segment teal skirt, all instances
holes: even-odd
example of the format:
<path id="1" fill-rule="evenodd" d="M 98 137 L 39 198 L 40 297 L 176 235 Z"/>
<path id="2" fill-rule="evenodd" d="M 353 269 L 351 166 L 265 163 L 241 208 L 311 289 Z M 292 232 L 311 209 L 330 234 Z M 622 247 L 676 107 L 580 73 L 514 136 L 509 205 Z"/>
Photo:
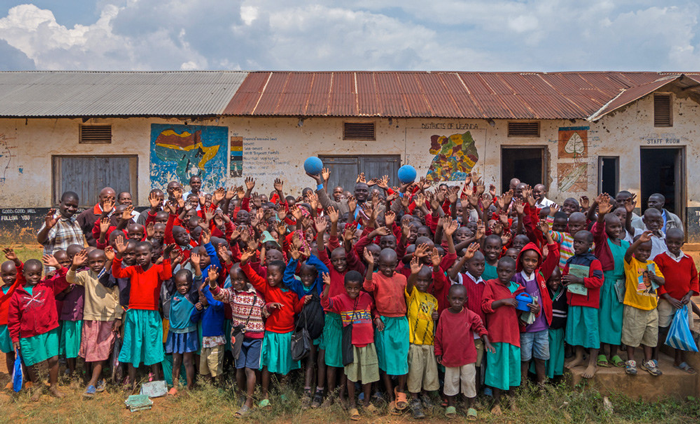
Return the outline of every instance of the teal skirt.
<path id="1" fill-rule="evenodd" d="M 27 338 L 20 338 L 20 354 L 25 366 L 31 366 L 40 363 L 58 355 L 59 349 L 59 330 L 58 327 L 46 333 Z"/>
<path id="2" fill-rule="evenodd" d="M 379 361 L 379 369 L 385 372 L 386 374 L 399 376 L 408 374 L 408 354 L 410 345 L 409 340 L 409 327 L 407 317 L 389 317 L 379 316 L 385 327 L 383 331 L 379 331 L 375 329 L 375 344 Z"/>
<path id="3" fill-rule="evenodd" d="M 338 313 L 328 312 L 325 315 L 325 321 L 322 338 L 322 342 L 319 346 L 320 350 L 325 350 L 325 364 L 331 367 L 342 368 L 344 367 L 342 359 L 342 318 Z"/>
<path id="4" fill-rule="evenodd" d="M 492 343 L 496 353 L 487 352 L 487 362 L 485 380 L 486 385 L 497 389 L 508 390 L 512 387 L 520 386 L 521 380 L 521 356 L 519 347 L 506 343 Z"/>
<path id="5" fill-rule="evenodd" d="M 291 339 L 293 332 L 283 333 L 276 333 L 265 331 L 261 350 L 260 365 L 260 369 L 267 367 L 269 372 L 283 375 L 287 375 L 292 369 L 300 368 L 299 361 L 292 361 L 291 352 Z"/>
<path id="6" fill-rule="evenodd" d="M 604 274 L 604 283 L 600 291 L 599 325 L 600 333 L 600 342 L 617 346 L 621 344 L 621 338 L 623 315 L 624 305 L 619 302 L 615 288 L 615 282 L 620 279 L 624 279 L 626 276 L 615 275 L 615 271 L 606 271 Z"/>
<path id="7" fill-rule="evenodd" d="M 600 349 L 600 344 L 598 310 L 594 308 L 581 306 L 569 306 L 567 319 L 566 334 L 566 343 L 572 346 L 581 346 L 585 348 Z"/>
<path id="8" fill-rule="evenodd" d="M 565 356 L 565 345 L 564 340 L 565 332 L 565 328 L 557 329 L 550 329 L 548 330 L 550 354 L 550 359 L 545 362 L 546 371 L 547 377 L 551 379 L 555 376 L 559 376 L 563 375 Z"/>
<path id="9" fill-rule="evenodd" d="M 226 351 L 230 351 L 231 349 L 231 334 L 232 320 L 230 319 L 226 319 L 224 323 L 224 335 L 226 342 L 224 346 L 224 350 Z"/>
<path id="10" fill-rule="evenodd" d="M 162 362 L 164 359 L 163 336 L 162 320 L 158 311 L 152 310 L 141 310 L 129 309 L 124 320 L 124 338 L 118 361 L 125 363 L 129 363 L 136 367 L 143 363 L 148 366 Z"/>
<path id="11" fill-rule="evenodd" d="M 77 321 L 61 321 L 59 326 L 60 330 L 60 334 L 59 355 L 63 356 L 66 358 L 77 358 L 79 353 L 81 342 L 82 328 L 83 320 L 79 320 Z"/>
<path id="12" fill-rule="evenodd" d="M 14 352 L 12 341 L 9 332 L 8 325 L 0 325 L 0 351 L 4 353 Z"/>

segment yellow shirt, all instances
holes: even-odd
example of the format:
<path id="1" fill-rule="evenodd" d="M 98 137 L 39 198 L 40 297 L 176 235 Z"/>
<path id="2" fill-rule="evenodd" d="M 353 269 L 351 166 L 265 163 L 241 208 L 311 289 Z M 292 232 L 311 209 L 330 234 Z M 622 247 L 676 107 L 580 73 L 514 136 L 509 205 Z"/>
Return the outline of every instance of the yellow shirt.
<path id="1" fill-rule="evenodd" d="M 438 309 L 438 304 L 437 300 L 433 295 L 419 291 L 415 286 L 410 294 L 405 291 L 405 295 L 407 303 L 410 343 L 421 345 L 433 345 L 434 341 L 434 322 L 432 318 L 432 313 Z"/>
<path id="2" fill-rule="evenodd" d="M 647 274 L 652 271 L 655 275 L 663 278 L 663 275 L 654 261 L 648 260 L 645 262 L 640 262 L 633 256 L 629 263 L 625 261 L 624 268 L 626 280 L 624 304 L 630 306 L 643 310 L 654 310 L 657 306 L 657 294 Z"/>

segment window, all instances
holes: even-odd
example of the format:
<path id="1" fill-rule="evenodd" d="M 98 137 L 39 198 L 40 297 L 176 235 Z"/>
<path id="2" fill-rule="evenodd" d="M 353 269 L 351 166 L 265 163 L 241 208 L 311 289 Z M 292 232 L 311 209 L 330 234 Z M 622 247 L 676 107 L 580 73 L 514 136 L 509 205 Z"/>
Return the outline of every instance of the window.
<path id="1" fill-rule="evenodd" d="M 136 205 L 138 199 L 137 190 L 137 176 L 138 156 L 52 156 L 53 198 L 55 203 L 59 203 L 61 194 L 66 191 L 72 191 L 78 194 L 81 207 L 92 207 L 97 201 L 99 191 L 105 187 L 112 187 L 117 194 L 124 191 L 130 192 Z"/>
<path id="2" fill-rule="evenodd" d="M 327 190 L 330 196 L 334 187 L 341 186 L 344 190 L 352 192 L 356 182 L 357 176 L 363 171 L 367 180 L 375 178 L 380 178 L 385 175 L 389 175 L 389 186 L 398 185 L 397 174 L 398 170 L 401 165 L 401 159 L 400 155 L 331 156 L 318 155 L 325 165 L 331 172 L 328 184 Z"/>
<path id="3" fill-rule="evenodd" d="M 508 137 L 540 137 L 540 122 L 508 122 Z"/>
<path id="4" fill-rule="evenodd" d="M 348 140 L 376 140 L 375 131 L 375 123 L 355 123 L 346 122 L 344 125 L 343 135 L 343 139 Z"/>
<path id="5" fill-rule="evenodd" d="M 654 97 L 654 127 L 672 127 L 672 117 L 671 94 L 655 94 Z"/>
<path id="6" fill-rule="evenodd" d="M 619 157 L 608 157 L 600 156 L 598 160 L 599 172 L 599 182 L 598 193 L 608 193 L 610 196 L 615 197 L 619 190 Z"/>
<path id="7" fill-rule="evenodd" d="M 546 154 L 546 146 L 501 146 L 501 170 L 502 192 L 508 191 L 511 179 L 517 178 L 533 187 L 537 184 L 543 184 L 547 187 L 547 178 L 545 162 Z"/>
<path id="8" fill-rule="evenodd" d="M 80 125 L 79 144 L 110 144 L 112 140 L 111 125 Z"/>

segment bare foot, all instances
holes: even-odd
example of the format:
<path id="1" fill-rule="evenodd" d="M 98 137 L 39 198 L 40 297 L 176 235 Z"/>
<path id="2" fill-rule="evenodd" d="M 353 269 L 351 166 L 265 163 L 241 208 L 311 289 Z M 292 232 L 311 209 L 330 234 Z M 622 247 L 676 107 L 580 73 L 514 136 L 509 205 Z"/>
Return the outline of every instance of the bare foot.
<path id="1" fill-rule="evenodd" d="M 582 373 L 582 377 L 588 379 L 593 378 L 597 370 L 597 366 L 594 362 L 593 364 L 589 364 L 585 371 Z"/>
<path id="2" fill-rule="evenodd" d="M 572 361 L 564 365 L 568 369 L 570 369 L 580 365 L 584 362 L 584 360 L 583 356 L 579 357 L 580 356 L 576 356 Z"/>
<path id="3" fill-rule="evenodd" d="M 501 411 L 500 405 L 496 404 L 491 410 L 491 414 L 495 416 L 502 416 L 503 414 L 502 409 Z"/>
<path id="4" fill-rule="evenodd" d="M 61 399 L 59 398 L 63 398 L 65 395 L 61 392 L 59 391 L 57 386 L 51 386 L 49 389 L 50 394 L 55 397 Z"/>

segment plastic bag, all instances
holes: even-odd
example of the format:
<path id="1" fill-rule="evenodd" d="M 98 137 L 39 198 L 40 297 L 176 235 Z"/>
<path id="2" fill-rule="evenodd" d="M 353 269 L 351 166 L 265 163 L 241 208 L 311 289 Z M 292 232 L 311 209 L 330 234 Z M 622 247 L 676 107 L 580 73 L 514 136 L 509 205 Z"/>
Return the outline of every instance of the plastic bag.
<path id="1" fill-rule="evenodd" d="M 13 369 L 12 381 L 13 385 L 13 390 L 16 392 L 20 392 L 22 388 L 23 384 L 23 375 L 21 358 L 18 350 L 15 350 L 15 361 Z"/>
<path id="2" fill-rule="evenodd" d="M 689 326 L 688 313 L 688 309 L 687 305 L 676 311 L 666 339 L 665 344 L 679 350 L 695 352 L 699 352 L 697 346 L 694 340 Z"/>

